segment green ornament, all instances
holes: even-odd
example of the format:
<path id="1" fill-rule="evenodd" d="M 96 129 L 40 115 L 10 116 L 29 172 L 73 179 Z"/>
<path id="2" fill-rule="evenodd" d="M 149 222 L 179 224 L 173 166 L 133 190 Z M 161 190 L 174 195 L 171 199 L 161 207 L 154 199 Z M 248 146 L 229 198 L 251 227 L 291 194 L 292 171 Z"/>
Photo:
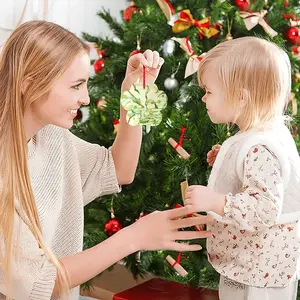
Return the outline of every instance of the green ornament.
<path id="1" fill-rule="evenodd" d="M 133 126 L 142 125 L 146 125 L 147 131 L 148 133 L 151 126 L 155 126 L 159 125 L 162 120 L 162 111 L 167 105 L 167 95 L 162 91 L 158 89 L 157 85 L 153 84 L 149 84 L 144 89 L 143 85 L 138 83 L 133 85 L 130 89 L 122 94 L 121 99 L 121 104 L 124 109 L 127 110 L 127 114 L 126 119 L 129 125 Z"/>

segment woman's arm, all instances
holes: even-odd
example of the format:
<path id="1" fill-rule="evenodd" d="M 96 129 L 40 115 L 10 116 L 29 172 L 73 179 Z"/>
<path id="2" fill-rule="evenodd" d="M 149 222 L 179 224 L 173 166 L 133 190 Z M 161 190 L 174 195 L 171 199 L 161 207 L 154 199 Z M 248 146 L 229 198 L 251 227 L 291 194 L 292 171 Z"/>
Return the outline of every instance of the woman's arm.
<path id="1" fill-rule="evenodd" d="M 127 124 L 126 117 L 126 111 L 121 106 L 120 111 L 120 123 L 117 135 L 112 147 L 112 153 L 115 165 L 118 182 L 120 185 L 124 184 L 128 184 L 133 181 L 138 162 L 142 138 L 142 126 L 131 126 Z M 122 93 L 129 89 L 139 79 L 141 79 L 143 66 L 147 66 L 146 77 L 146 84 L 153 83 L 158 76 L 160 68 L 163 63 L 163 60 L 156 51 L 147 50 L 142 54 L 138 54 L 134 55 L 129 59 L 125 78 L 122 85 L 121 93 Z"/>
<path id="2" fill-rule="evenodd" d="M 70 280 L 70 287 L 72 288 L 81 284 L 92 278 L 126 256 L 140 250 L 149 250 L 166 249 L 180 251 L 196 251 L 202 248 L 198 245 L 191 245 L 183 243 L 178 243 L 174 240 L 189 240 L 209 237 L 210 233 L 203 231 L 178 231 L 178 229 L 206 223 L 212 220 L 210 216 L 191 217 L 182 219 L 178 219 L 191 213 L 195 212 L 192 206 L 185 207 L 161 212 L 154 212 L 140 219 L 132 225 L 121 230 L 103 242 L 89 249 L 72 256 L 65 257 L 60 260 L 67 272 Z M 52 295 L 58 295 L 58 283 L 56 282 Z"/>

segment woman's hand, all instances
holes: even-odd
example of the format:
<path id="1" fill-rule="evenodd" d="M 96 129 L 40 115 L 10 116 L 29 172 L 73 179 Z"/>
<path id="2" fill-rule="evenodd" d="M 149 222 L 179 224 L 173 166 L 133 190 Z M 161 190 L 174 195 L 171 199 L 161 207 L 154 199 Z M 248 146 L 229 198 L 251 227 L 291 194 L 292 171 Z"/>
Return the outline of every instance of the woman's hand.
<path id="1" fill-rule="evenodd" d="M 135 83 L 139 80 L 142 84 L 143 66 L 147 67 L 146 68 L 146 84 L 154 83 L 160 71 L 161 66 L 164 62 L 164 60 L 157 51 L 147 50 L 143 53 L 136 54 L 130 57 L 127 64 L 127 68 L 125 78 L 122 84 L 122 92 L 129 89 Z"/>
<path id="2" fill-rule="evenodd" d="M 196 251 L 201 249 L 201 245 L 190 245 L 186 243 L 179 243 L 175 240 L 182 240 L 182 241 L 202 238 L 206 238 L 211 236 L 210 232 L 204 231 L 177 231 L 181 228 L 192 227 L 199 224 L 206 224 L 214 219 L 209 216 L 190 217 L 184 218 L 184 217 L 196 211 L 192 205 L 189 205 L 184 207 L 163 211 L 156 211 L 141 218 L 127 229 L 132 230 L 132 233 L 136 250 L 154 250 L 165 249 L 177 251 Z"/>

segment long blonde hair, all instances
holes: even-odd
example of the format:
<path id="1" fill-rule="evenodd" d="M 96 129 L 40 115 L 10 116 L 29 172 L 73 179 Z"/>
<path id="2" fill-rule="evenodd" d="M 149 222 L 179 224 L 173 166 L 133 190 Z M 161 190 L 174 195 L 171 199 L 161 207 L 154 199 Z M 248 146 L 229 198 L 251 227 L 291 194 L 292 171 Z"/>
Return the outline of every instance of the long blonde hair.
<path id="1" fill-rule="evenodd" d="M 279 116 L 283 116 L 290 95 L 291 87 L 291 67 L 289 58 L 285 51 L 272 42 L 256 37 L 244 37 L 220 43 L 205 55 L 199 66 L 198 75 L 198 80 L 201 87 L 202 77 L 205 70 L 210 67 L 214 66 L 217 75 L 225 90 L 225 103 L 232 110 L 235 117 L 233 123 L 238 119 L 241 124 L 240 128 L 242 131 L 255 127 L 264 128 Z"/>
<path id="2" fill-rule="evenodd" d="M 43 237 L 35 200 L 30 181 L 28 166 L 27 140 L 24 125 L 24 112 L 32 103 L 49 92 L 56 79 L 62 75 L 78 54 L 82 52 L 89 52 L 89 47 L 72 33 L 57 24 L 44 21 L 30 21 L 19 26 L 11 35 L 5 44 L 0 55 L 0 161 L 0 234 L 3 239 L 4 249 L 1 255 L 1 265 L 5 272 L 8 294 L 6 299 L 11 299 L 11 282 L 12 271 L 10 266 L 14 251 L 13 241 L 14 237 L 14 217 L 16 213 L 20 215 L 51 262 L 56 266 L 59 285 L 61 295 L 68 290 L 69 285 L 67 275 L 59 261 L 52 252 L 45 244 Z"/>

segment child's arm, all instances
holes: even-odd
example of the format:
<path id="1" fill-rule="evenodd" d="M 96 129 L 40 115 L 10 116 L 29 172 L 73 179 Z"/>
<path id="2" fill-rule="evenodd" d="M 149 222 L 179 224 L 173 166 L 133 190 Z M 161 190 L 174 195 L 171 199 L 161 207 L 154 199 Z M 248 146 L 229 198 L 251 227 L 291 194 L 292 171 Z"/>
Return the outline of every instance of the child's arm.
<path id="1" fill-rule="evenodd" d="M 225 223 L 234 224 L 242 228 L 253 231 L 258 227 L 270 226 L 274 225 L 280 214 L 282 209 L 282 205 L 284 189 L 279 162 L 275 156 L 262 145 L 257 145 L 250 150 L 244 163 L 244 177 L 243 182 L 244 190 L 236 195 L 228 194 L 226 195 L 215 192 L 207 187 L 199 186 L 192 186 L 187 189 L 186 198 L 186 204 L 196 204 L 200 211 L 211 211 L 219 216 L 218 220 Z"/>
<path id="2" fill-rule="evenodd" d="M 231 221 L 242 227 L 254 229 L 255 227 L 268 226 L 274 225 L 278 218 L 281 212 L 284 192 L 284 187 L 281 175 L 281 171 L 278 159 L 265 147 L 262 145 L 257 145 L 250 150 L 244 163 L 244 179 L 243 181 L 244 191 L 235 195 L 230 194 L 226 195 L 226 203 L 224 207 L 224 222 Z"/>

